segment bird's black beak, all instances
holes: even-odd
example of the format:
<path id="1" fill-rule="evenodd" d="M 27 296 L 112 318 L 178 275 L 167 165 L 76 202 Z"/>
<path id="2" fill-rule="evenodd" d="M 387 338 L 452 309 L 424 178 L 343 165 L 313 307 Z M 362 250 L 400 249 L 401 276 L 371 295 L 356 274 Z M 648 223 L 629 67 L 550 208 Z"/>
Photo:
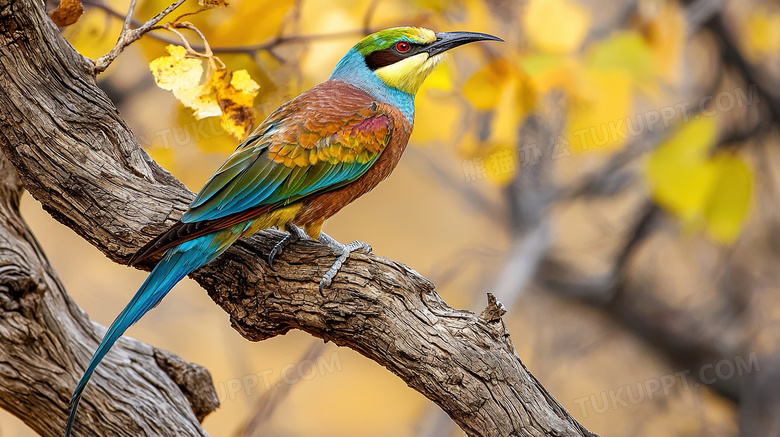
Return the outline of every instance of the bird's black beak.
<path id="1" fill-rule="evenodd" d="M 437 40 L 426 47 L 423 51 L 427 52 L 431 57 L 444 52 L 468 43 L 487 40 L 504 42 L 502 39 L 488 34 L 472 32 L 458 31 L 453 32 L 442 32 L 436 34 Z"/>

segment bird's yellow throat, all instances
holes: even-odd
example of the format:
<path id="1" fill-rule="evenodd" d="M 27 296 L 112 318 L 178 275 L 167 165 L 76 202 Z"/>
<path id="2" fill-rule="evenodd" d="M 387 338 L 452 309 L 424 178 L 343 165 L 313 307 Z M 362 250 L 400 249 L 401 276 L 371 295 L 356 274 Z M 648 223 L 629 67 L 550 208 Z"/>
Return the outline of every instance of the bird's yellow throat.
<path id="1" fill-rule="evenodd" d="M 390 65 L 380 68 L 375 71 L 376 75 L 387 85 L 400 90 L 408 94 L 412 95 L 416 94 L 423 82 L 444 59 L 445 54 L 441 54 L 431 57 L 424 52 Z"/>

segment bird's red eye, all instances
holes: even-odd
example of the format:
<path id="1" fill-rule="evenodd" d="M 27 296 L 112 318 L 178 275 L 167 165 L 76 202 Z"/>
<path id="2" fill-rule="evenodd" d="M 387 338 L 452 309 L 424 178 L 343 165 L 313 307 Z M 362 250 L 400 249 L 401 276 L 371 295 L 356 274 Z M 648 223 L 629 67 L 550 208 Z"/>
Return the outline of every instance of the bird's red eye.
<path id="1" fill-rule="evenodd" d="M 407 52 L 410 48 L 410 44 L 406 42 L 398 42 L 396 45 L 396 49 L 400 52 Z"/>

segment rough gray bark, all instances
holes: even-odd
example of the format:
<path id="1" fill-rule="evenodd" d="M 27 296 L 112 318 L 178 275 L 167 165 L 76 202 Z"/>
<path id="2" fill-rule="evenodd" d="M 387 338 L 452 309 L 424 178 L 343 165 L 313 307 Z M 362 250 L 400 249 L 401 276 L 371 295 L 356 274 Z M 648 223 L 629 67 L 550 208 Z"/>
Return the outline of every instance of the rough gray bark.
<path id="1" fill-rule="evenodd" d="M 408 267 L 375 255 L 355 254 L 343 267 L 331 287 L 319 294 L 318 280 L 334 260 L 331 251 L 317 242 L 307 241 L 292 245 L 277 261 L 274 272 L 261 260 L 282 234 L 266 230 L 236 244 L 225 255 L 191 275 L 230 316 L 234 328 L 250 340 L 260 340 L 283 334 L 294 328 L 357 351 L 387 368 L 443 409 L 471 436 L 590 436 L 525 368 L 516 354 L 502 321 L 500 305 L 493 302 L 481 316 L 449 308 L 437 295 L 432 284 Z M 36 2 L 29 0 L 0 0 L 0 147 L 17 168 L 26 187 L 51 214 L 117 262 L 123 262 L 145 242 L 171 224 L 184 211 L 193 194 L 145 154 L 108 98 L 95 86 L 91 65 L 67 44 Z M 100 420 L 94 409 L 84 409 L 79 420 Z M 125 410 L 138 409 L 133 397 L 127 398 Z M 60 410 L 65 404 L 64 397 L 54 401 Z"/>
<path id="2" fill-rule="evenodd" d="M 87 316 L 69 297 L 18 210 L 22 187 L 13 166 L 0 153 L 0 364 L 0 406 L 14 414 L 42 436 L 61 436 L 69 398 L 86 362 L 102 338 L 105 328 L 90 322 Z M 197 365 L 188 363 L 169 353 L 129 338 L 123 338 L 106 358 L 87 391 L 76 428 L 77 435 L 87 435 L 87 430 L 100 430 L 101 435 L 207 435 L 198 424 L 196 415 L 201 418 L 216 408 L 218 401 L 208 371 Z"/>

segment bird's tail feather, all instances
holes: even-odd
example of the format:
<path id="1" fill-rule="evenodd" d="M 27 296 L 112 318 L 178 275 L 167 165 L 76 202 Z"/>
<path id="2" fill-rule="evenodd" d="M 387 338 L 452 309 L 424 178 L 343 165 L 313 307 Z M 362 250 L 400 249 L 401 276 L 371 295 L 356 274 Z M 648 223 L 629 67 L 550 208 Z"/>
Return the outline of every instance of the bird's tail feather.
<path id="1" fill-rule="evenodd" d="M 195 269 L 215 258 L 229 245 L 219 244 L 225 242 L 219 232 L 200 237 L 169 249 L 128 304 L 110 326 L 98 348 L 94 354 L 71 399 L 69 415 L 66 430 L 66 437 L 70 436 L 71 431 L 82 394 L 94 371 L 105 355 L 122 334 L 145 314 L 157 305 L 177 283 Z"/>

